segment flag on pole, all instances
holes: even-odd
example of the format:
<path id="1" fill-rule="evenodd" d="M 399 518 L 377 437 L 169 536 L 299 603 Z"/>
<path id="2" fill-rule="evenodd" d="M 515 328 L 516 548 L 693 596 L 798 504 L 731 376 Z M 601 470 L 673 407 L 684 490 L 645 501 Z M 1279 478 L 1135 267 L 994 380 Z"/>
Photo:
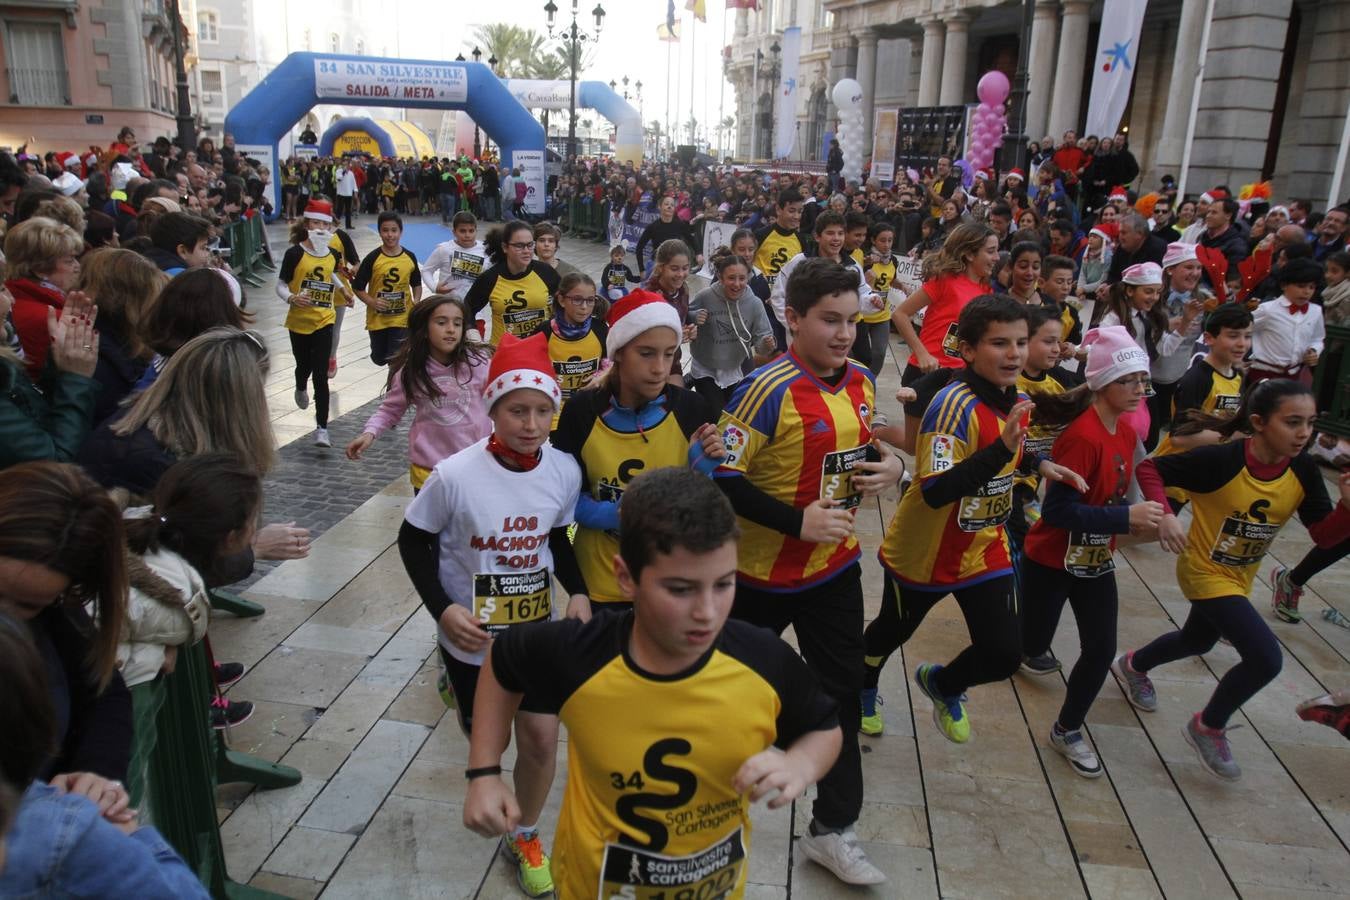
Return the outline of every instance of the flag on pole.
<path id="1" fill-rule="evenodd" d="M 674 0 L 668 0 L 668 6 L 666 20 L 667 29 L 672 33 L 676 33 L 676 17 L 675 4 Z"/>
<path id="2" fill-rule="evenodd" d="M 678 21 L 674 23 L 673 28 L 666 23 L 658 24 L 657 33 L 658 39 L 662 41 L 675 42 L 680 42 L 680 24 Z"/>
<path id="3" fill-rule="evenodd" d="M 1115 133 L 1128 101 L 1139 55 L 1139 41 L 1147 0 L 1105 0 L 1102 17 L 1085 130 L 1086 134 L 1109 135 Z"/>
<path id="4" fill-rule="evenodd" d="M 773 157 L 781 159 L 789 158 L 793 152 L 796 139 L 796 120 L 798 93 L 797 88 L 799 73 L 802 28 L 793 26 L 784 30 L 782 34 L 782 68 L 774 105 L 775 127 L 773 142 Z"/>
<path id="5" fill-rule="evenodd" d="M 686 5 L 686 9 L 692 11 L 696 19 L 706 23 L 707 19 L 706 10 L 706 0 L 687 0 Z"/>

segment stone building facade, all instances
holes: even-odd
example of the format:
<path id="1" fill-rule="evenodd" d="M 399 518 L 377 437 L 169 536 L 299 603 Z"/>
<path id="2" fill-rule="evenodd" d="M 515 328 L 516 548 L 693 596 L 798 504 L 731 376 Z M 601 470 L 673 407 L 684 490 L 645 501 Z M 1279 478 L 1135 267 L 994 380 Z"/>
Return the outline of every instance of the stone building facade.
<path id="1" fill-rule="evenodd" d="M 1122 123 L 1143 169 L 1139 184 L 1153 187 L 1164 173 L 1178 174 L 1197 84 L 1200 88 L 1187 186 L 1198 191 L 1220 182 L 1236 186 L 1269 176 L 1277 193 L 1325 202 L 1350 101 L 1350 0 L 1216 0 L 1208 27 L 1208 48 L 1201 73 L 1199 53 L 1206 26 L 1207 0 L 1150 0 L 1140 40 L 1132 95 Z M 855 77 L 863 87 L 865 120 L 870 135 L 874 108 L 976 104 L 975 85 L 982 73 L 997 67 L 1012 77 L 1018 62 L 1023 3 L 1004 0 L 762 0 L 759 11 L 739 10 L 727 75 L 737 96 L 738 157 L 751 157 L 753 128 L 767 127 L 777 60 L 770 50 L 786 26 L 803 27 L 797 110 L 798 135 L 793 159 L 820 160 L 820 135 L 834 130 L 835 112 L 829 103 L 829 88 L 842 77 Z M 1037 138 L 1083 128 L 1094 67 L 1102 0 L 1027 0 L 1034 3 L 1029 60 L 1028 131 Z M 759 159 L 768 144 L 753 141 Z"/>

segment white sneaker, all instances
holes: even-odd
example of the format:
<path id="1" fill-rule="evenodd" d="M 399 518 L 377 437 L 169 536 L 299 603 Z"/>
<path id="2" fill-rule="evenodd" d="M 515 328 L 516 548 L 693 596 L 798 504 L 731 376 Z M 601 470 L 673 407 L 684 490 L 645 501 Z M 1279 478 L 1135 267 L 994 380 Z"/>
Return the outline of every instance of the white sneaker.
<path id="1" fill-rule="evenodd" d="M 1053 725 L 1050 734 L 1050 743 L 1053 748 L 1066 758 L 1074 771 L 1083 777 L 1093 779 L 1101 776 L 1104 770 L 1098 758 L 1082 736 L 1081 730 L 1060 731 L 1059 726 Z"/>
<path id="2" fill-rule="evenodd" d="M 830 833 L 817 836 L 808 833 L 799 838 L 799 848 L 807 858 L 826 868 L 844 883 L 856 885 L 868 885 L 884 883 L 887 879 L 885 874 L 871 863 L 858 843 L 857 835 L 850 830 L 842 833 Z"/>
<path id="3" fill-rule="evenodd" d="M 328 432 L 327 428 L 316 428 L 313 442 L 315 446 L 323 448 L 331 448 L 332 444 Z"/>
<path id="4" fill-rule="evenodd" d="M 303 389 L 297 388 L 293 395 L 294 401 L 298 408 L 303 409 L 307 409 L 310 402 L 308 393 Z"/>

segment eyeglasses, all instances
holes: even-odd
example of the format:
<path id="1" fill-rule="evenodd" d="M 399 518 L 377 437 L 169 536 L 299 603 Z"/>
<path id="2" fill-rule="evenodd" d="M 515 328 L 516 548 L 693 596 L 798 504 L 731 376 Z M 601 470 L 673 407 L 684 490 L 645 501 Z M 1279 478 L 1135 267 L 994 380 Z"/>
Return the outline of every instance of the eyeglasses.
<path id="1" fill-rule="evenodd" d="M 508 242 L 507 246 L 520 250 L 533 250 L 537 244 L 533 241 L 528 242 Z"/>
<path id="2" fill-rule="evenodd" d="M 1140 375 L 1136 376 L 1127 376 L 1113 381 L 1113 384 L 1133 389 L 1138 388 L 1147 388 L 1151 380 L 1149 376 L 1145 375 Z"/>
<path id="3" fill-rule="evenodd" d="M 597 303 L 599 298 L 595 295 L 585 296 L 575 296 L 569 295 L 562 298 L 567 302 L 579 305 L 593 305 Z"/>

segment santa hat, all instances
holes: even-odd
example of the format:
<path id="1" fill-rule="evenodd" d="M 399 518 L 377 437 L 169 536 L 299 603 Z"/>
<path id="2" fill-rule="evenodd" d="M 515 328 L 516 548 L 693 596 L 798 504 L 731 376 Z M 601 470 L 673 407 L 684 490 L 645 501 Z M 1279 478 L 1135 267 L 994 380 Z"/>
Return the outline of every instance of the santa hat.
<path id="1" fill-rule="evenodd" d="M 331 202 L 322 200 L 311 199 L 307 203 L 302 217 L 327 222 L 333 222 L 333 208 Z"/>
<path id="2" fill-rule="evenodd" d="M 617 351 L 647 330 L 658 327 L 666 327 L 673 331 L 678 338 L 682 333 L 682 324 L 678 311 L 659 293 L 640 289 L 631 292 L 613 305 L 608 313 L 607 320 L 609 328 L 606 340 L 607 356 L 612 360 L 616 358 Z"/>
<path id="3" fill-rule="evenodd" d="M 1227 199 L 1229 195 L 1226 191 L 1217 188 L 1201 194 L 1200 201 L 1206 204 L 1210 204 L 1220 200 Z"/>
<path id="4" fill-rule="evenodd" d="M 1176 241 L 1168 245 L 1162 261 L 1162 268 L 1167 269 L 1185 262 L 1198 260 L 1195 244 Z"/>
<path id="5" fill-rule="evenodd" d="M 1007 179 L 1011 179 L 1015 178 L 1022 181 L 1025 181 L 1025 174 L 1021 168 L 1013 168 L 1008 172 Z"/>
<path id="6" fill-rule="evenodd" d="M 74 169 L 78 170 L 81 166 L 81 161 L 78 155 L 72 152 L 66 151 L 56 153 L 56 160 L 63 169 Z"/>
<path id="7" fill-rule="evenodd" d="M 1111 202 L 1118 200 L 1128 203 L 1128 194 L 1126 190 L 1123 186 L 1116 186 L 1111 189 L 1108 200 Z"/>
<path id="8" fill-rule="evenodd" d="M 496 401 L 516 390 L 529 388 L 540 392 L 552 399 L 555 410 L 560 409 L 562 398 L 548 349 L 547 334 L 540 332 L 522 340 L 509 333 L 504 334 L 492 358 L 483 396 L 489 412 Z"/>
<path id="9" fill-rule="evenodd" d="M 1156 285 L 1161 286 L 1163 273 L 1161 265 L 1151 262 L 1143 262 L 1128 267 L 1123 271 L 1121 280 L 1125 285 L 1137 286 Z"/>
<path id="10" fill-rule="evenodd" d="M 1148 355 L 1133 339 L 1127 328 L 1117 325 L 1091 329 L 1084 335 L 1081 346 L 1087 350 L 1087 359 L 1084 374 L 1090 390 L 1099 391 L 1118 379 L 1134 373 L 1146 373 L 1151 370 Z"/>
<path id="11" fill-rule="evenodd" d="M 1090 230 L 1089 235 L 1096 234 L 1103 239 L 1106 244 L 1114 245 L 1118 239 L 1119 228 L 1116 222 L 1099 222 Z"/>

